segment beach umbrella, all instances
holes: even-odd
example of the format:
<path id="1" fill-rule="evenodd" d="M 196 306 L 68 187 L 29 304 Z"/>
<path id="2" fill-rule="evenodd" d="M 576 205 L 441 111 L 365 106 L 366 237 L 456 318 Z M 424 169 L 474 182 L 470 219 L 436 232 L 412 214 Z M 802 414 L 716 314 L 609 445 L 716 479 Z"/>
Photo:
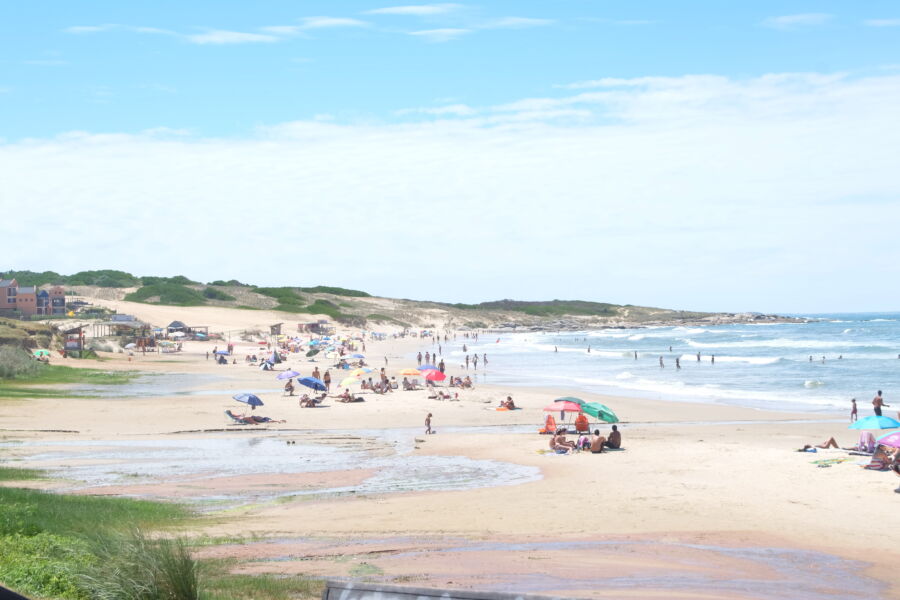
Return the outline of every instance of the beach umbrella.
<path id="1" fill-rule="evenodd" d="M 581 405 L 583 412 L 600 420 L 610 423 L 616 423 L 620 421 L 613 411 L 603 404 L 595 402 L 588 402 Z"/>
<path id="2" fill-rule="evenodd" d="M 876 438 L 876 444 L 878 444 L 898 448 L 900 448 L 900 431 L 888 433 Z"/>
<path id="3" fill-rule="evenodd" d="M 446 377 L 446 375 L 437 370 L 428 370 L 424 376 L 425 381 L 443 381 Z"/>
<path id="4" fill-rule="evenodd" d="M 307 357 L 311 357 L 314 356 L 319 353 L 319 350 L 317 349 L 310 349 L 306 354 Z"/>
<path id="5" fill-rule="evenodd" d="M 324 382 L 319 379 L 312 377 L 304 377 L 299 379 L 298 378 L 298 383 L 317 391 L 323 391 L 327 389 Z"/>
<path id="6" fill-rule="evenodd" d="M 572 397 L 561 397 L 554 400 L 554 402 L 571 402 L 575 403 L 579 405 L 584 405 L 585 403 L 584 401 L 578 398 Z"/>
<path id="7" fill-rule="evenodd" d="M 352 370 L 348 373 L 350 376 L 359 377 L 365 374 L 371 373 L 373 371 L 371 368 L 367 368 L 363 367 L 364 368 L 357 368 Z"/>
<path id="8" fill-rule="evenodd" d="M 262 400 L 257 396 L 253 394 L 247 393 L 241 393 L 233 396 L 233 399 L 246 404 L 250 405 L 253 410 L 258 406 L 262 406 L 263 404 Z"/>
<path id="9" fill-rule="evenodd" d="M 222 355 L 227 355 L 229 354 L 227 350 L 219 350 L 215 352 L 217 353 L 215 354 Z"/>
<path id="10" fill-rule="evenodd" d="M 48 350 L 41 349 L 33 351 L 33 356 L 37 357 L 46 356 L 50 356 L 51 354 Z"/>
<path id="11" fill-rule="evenodd" d="M 134 343 L 129 343 L 124 346 L 125 349 L 132 349 L 136 347 L 136 344 Z"/>
<path id="12" fill-rule="evenodd" d="M 406 368 L 399 371 L 399 375 L 404 376 L 418 376 L 422 374 L 418 371 L 418 370 L 410 368 Z"/>
<path id="13" fill-rule="evenodd" d="M 436 366 L 428 364 L 427 364 L 419 367 L 418 366 L 419 371 L 434 370 L 439 370 Z"/>
<path id="14" fill-rule="evenodd" d="M 280 380 L 289 379 L 299 376 L 300 374 L 299 372 L 292 370 L 287 370 L 277 375 L 276 378 Z"/>
<path id="15" fill-rule="evenodd" d="M 347 377 L 340 382 L 339 387 L 348 387 L 353 384 L 358 384 L 362 382 L 354 377 Z"/>
<path id="16" fill-rule="evenodd" d="M 566 401 L 560 402 L 555 402 L 542 410 L 552 412 L 558 411 L 579 412 L 583 411 L 582 410 L 582 406 L 574 402 Z"/>
<path id="17" fill-rule="evenodd" d="M 885 429 L 900 428 L 900 422 L 890 417 L 872 415 L 860 419 L 849 426 L 850 429 Z"/>
<path id="18" fill-rule="evenodd" d="M 354 358 L 363 359 L 366 357 L 364 355 L 359 353 L 354 353 L 356 354 L 352 354 L 353 359 Z"/>

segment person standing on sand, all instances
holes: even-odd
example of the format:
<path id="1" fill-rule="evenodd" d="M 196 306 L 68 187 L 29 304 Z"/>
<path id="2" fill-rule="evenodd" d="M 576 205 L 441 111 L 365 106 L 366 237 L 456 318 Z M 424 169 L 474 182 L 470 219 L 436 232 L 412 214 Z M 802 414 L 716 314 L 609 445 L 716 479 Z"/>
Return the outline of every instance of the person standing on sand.
<path id="1" fill-rule="evenodd" d="M 422 354 L 420 351 L 417 355 L 417 362 L 418 366 L 421 366 L 422 364 Z"/>
<path id="2" fill-rule="evenodd" d="M 477 370 L 478 360 L 478 356 L 479 355 L 475 354 L 473 356 L 473 361 L 474 369 Z"/>
<path id="3" fill-rule="evenodd" d="M 711 364 L 715 364 L 715 354 L 711 355 Z"/>
<path id="4" fill-rule="evenodd" d="M 312 377 L 313 377 L 317 379 L 321 379 L 321 375 L 317 365 L 313 370 Z"/>
<path id="5" fill-rule="evenodd" d="M 876 416 L 882 416 L 882 407 L 891 406 L 884 403 L 882 396 L 882 391 L 878 389 L 877 395 L 873 398 L 872 405 L 873 403 L 874 412 Z"/>
<path id="6" fill-rule="evenodd" d="M 432 434 L 433 432 L 431 426 L 432 413 L 428 413 L 428 414 L 425 420 L 426 431 L 424 432 L 427 434 Z"/>
<path id="7" fill-rule="evenodd" d="M 487 368 L 488 360 L 486 356 L 486 353 L 484 353 L 482 357 L 483 357 L 483 369 L 485 369 Z"/>
<path id="8" fill-rule="evenodd" d="M 466 343 L 465 345 L 464 343 L 462 348 L 463 352 L 467 352 L 467 348 Z"/>
<path id="9" fill-rule="evenodd" d="M 858 412 L 857 407 L 856 400 L 854 397 L 851 401 L 851 405 L 850 422 L 852 423 L 858 420 Z"/>
<path id="10" fill-rule="evenodd" d="M 327 368 L 326 371 L 323 376 L 323 380 L 322 380 L 326 387 L 326 392 L 330 392 L 331 378 L 330 372 Z"/>
<path id="11" fill-rule="evenodd" d="M 445 372 L 445 364 L 442 358 L 441 360 L 438 365 L 437 365 L 440 372 L 443 373 Z"/>
<path id="12" fill-rule="evenodd" d="M 426 351 L 425 356 L 425 363 L 427 364 L 431 364 L 431 358 L 430 353 Z"/>
<path id="13" fill-rule="evenodd" d="M 465 358 L 465 367 L 467 371 L 469 367 L 470 358 L 468 354 L 467 354 Z"/>

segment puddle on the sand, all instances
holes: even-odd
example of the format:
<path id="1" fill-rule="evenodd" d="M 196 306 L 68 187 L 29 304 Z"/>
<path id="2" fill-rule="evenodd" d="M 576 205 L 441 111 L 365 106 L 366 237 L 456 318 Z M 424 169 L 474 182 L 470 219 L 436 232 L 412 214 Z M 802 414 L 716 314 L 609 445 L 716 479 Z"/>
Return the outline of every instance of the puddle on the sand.
<path id="1" fill-rule="evenodd" d="M 109 486 L 188 483 L 193 480 L 268 474 L 273 475 L 371 469 L 375 473 L 357 485 L 338 487 L 228 491 L 220 494 L 198 491 L 195 500 L 216 500 L 235 505 L 288 496 L 316 494 L 379 494 L 418 491 L 456 490 L 526 483 L 540 478 L 539 468 L 494 461 L 451 456 L 420 456 L 410 453 L 413 443 L 408 433 L 399 429 L 353 433 L 294 432 L 290 435 L 234 436 L 145 440 L 107 440 L 18 443 L 14 446 L 24 468 L 31 464 L 48 469 L 52 476 L 78 482 L 60 491 L 71 491 Z M 13 445 L 1 442 L 0 448 Z"/>

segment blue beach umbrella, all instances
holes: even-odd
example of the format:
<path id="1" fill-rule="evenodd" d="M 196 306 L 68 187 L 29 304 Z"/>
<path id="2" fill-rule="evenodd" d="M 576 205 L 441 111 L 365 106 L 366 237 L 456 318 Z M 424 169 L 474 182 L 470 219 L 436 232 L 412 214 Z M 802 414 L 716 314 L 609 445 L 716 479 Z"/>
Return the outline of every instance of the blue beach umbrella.
<path id="1" fill-rule="evenodd" d="M 258 406 L 262 406 L 263 404 L 262 400 L 257 396 L 253 394 L 245 393 L 233 395 L 233 399 L 238 401 L 250 405 L 254 409 Z"/>
<path id="2" fill-rule="evenodd" d="M 226 350 L 219 350 L 215 352 L 217 353 L 215 354 L 222 355 L 228 355 L 228 351 Z"/>
<path id="3" fill-rule="evenodd" d="M 298 371 L 289 370 L 278 374 L 275 378 L 280 380 L 289 379 L 299 376 L 300 374 Z"/>
<path id="4" fill-rule="evenodd" d="M 848 427 L 851 429 L 885 429 L 900 428 L 900 422 L 890 417 L 872 415 L 860 419 Z"/>
<path id="5" fill-rule="evenodd" d="M 439 370 L 438 367 L 437 367 L 433 365 L 428 364 L 418 367 L 419 372 L 420 371 L 433 370 Z"/>
<path id="6" fill-rule="evenodd" d="M 298 383 L 317 391 L 323 391 L 327 389 L 324 382 L 319 379 L 312 377 L 304 377 L 299 379 L 298 378 Z"/>
<path id="7" fill-rule="evenodd" d="M 356 353 L 351 355 L 354 358 L 362 359 L 366 357 L 362 354 Z"/>

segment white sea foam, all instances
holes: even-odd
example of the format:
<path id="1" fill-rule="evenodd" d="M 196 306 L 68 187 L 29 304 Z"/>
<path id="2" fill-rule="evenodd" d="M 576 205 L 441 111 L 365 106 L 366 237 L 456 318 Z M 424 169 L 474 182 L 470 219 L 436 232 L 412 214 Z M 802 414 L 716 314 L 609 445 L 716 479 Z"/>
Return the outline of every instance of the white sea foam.
<path id="1" fill-rule="evenodd" d="M 821 349 L 855 347 L 871 347 L 872 343 L 858 342 L 837 341 L 777 338 L 769 340 L 762 340 L 727 342 L 698 342 L 688 339 L 687 344 L 696 348 L 788 348 Z"/>
<path id="2" fill-rule="evenodd" d="M 817 388 L 826 385 L 825 382 L 818 380 L 806 380 L 804 383 L 804 387 L 809 389 L 810 388 Z"/>
<path id="3" fill-rule="evenodd" d="M 741 363 L 759 365 L 767 365 L 776 363 L 782 359 L 778 357 L 758 356 L 749 356 L 743 357 L 739 356 L 715 355 L 715 362 L 732 363 Z M 693 361 L 696 362 L 696 354 L 683 354 L 680 358 L 682 363 Z M 701 362 L 712 362 L 710 354 L 705 356 L 701 355 Z"/>

